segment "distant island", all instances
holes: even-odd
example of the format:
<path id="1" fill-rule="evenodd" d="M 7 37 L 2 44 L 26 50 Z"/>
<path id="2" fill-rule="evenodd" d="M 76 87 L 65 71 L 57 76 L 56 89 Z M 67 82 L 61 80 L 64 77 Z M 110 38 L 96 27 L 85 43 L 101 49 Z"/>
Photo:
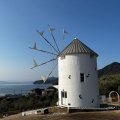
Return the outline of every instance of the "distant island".
<path id="1" fill-rule="evenodd" d="M 35 84 L 49 84 L 58 85 L 58 78 L 56 77 L 51 77 L 47 78 L 48 79 L 44 82 L 43 80 L 37 80 L 34 82 L 32 83 Z"/>

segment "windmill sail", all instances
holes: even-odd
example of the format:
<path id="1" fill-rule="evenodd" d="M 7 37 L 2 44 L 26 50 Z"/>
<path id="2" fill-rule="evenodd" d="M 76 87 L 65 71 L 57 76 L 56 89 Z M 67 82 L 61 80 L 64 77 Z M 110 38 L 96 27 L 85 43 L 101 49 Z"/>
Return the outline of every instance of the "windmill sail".
<path id="1" fill-rule="evenodd" d="M 63 31 L 64 34 L 68 34 L 68 33 L 64 28 Z"/>
<path id="2" fill-rule="evenodd" d="M 42 80 L 45 82 L 47 80 L 46 76 L 41 75 Z"/>
<path id="3" fill-rule="evenodd" d="M 33 49 L 37 50 L 36 43 L 36 41 L 33 47 Z"/>
<path id="4" fill-rule="evenodd" d="M 49 29 L 51 32 L 55 30 L 54 28 L 49 28 Z"/>
<path id="5" fill-rule="evenodd" d="M 36 30 L 41 36 L 44 34 L 44 31 L 38 32 L 40 31 Z"/>
<path id="6" fill-rule="evenodd" d="M 36 61 L 34 60 L 36 59 L 33 59 L 34 65 L 34 67 L 37 67 L 38 65 Z"/>

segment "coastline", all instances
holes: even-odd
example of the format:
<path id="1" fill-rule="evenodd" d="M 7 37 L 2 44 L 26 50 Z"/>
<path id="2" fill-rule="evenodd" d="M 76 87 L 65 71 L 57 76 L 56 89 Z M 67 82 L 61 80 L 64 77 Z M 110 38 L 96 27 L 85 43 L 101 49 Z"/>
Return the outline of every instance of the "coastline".
<path id="1" fill-rule="evenodd" d="M 13 83 L 15 84 L 0 84 L 0 97 L 2 97 L 8 94 L 15 95 L 20 95 L 18 94 L 24 95 L 28 94 L 32 89 L 38 88 L 45 89 L 50 86 L 52 86 L 52 84 L 28 84 L 20 83 L 22 84 L 17 84 Z"/>

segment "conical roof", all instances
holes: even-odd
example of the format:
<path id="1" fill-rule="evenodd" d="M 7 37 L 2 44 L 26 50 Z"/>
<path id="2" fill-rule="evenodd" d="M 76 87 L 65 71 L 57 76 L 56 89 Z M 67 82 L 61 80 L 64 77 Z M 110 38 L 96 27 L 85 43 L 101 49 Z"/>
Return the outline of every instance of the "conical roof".
<path id="1" fill-rule="evenodd" d="M 82 54 L 80 53 L 84 54 L 88 54 L 95 55 L 97 58 L 98 54 L 96 53 L 91 49 L 79 40 L 80 39 L 75 38 L 63 51 L 59 54 L 59 56 L 63 55 L 74 54 Z"/>

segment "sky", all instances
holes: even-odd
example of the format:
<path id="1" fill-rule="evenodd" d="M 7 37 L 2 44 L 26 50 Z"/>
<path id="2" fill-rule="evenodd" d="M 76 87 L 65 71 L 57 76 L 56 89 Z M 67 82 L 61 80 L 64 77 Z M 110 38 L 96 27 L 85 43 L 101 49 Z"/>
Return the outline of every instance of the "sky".
<path id="1" fill-rule="evenodd" d="M 32 47 L 36 41 L 36 43 L 38 48 L 44 50 L 55 52 L 42 38 L 35 30 L 44 31 L 44 36 L 53 44 L 54 44 L 50 33 L 48 29 L 48 24 L 53 28 L 55 28 L 55 32 L 54 30 L 53 33 L 61 51 L 63 46 L 67 46 L 73 39 L 75 37 L 79 39 L 97 53 L 98 53 L 99 57 L 97 59 L 98 70 L 109 64 L 113 62 L 120 62 L 120 54 L 119 56 L 120 48 L 120 1 L 118 0 L 0 0 L 0 81 L 32 81 L 36 80 L 41 79 L 41 75 L 47 75 L 51 70 L 56 63 L 57 62 L 53 62 L 48 64 L 41 67 L 38 67 L 34 69 L 30 69 L 33 65 L 33 59 L 35 59 L 38 64 L 48 61 L 55 56 L 28 49 Z M 62 35 L 63 27 L 69 33 L 65 35 L 64 44 L 62 41 Z M 53 72 L 52 76 L 57 76 L 57 69 Z"/>

